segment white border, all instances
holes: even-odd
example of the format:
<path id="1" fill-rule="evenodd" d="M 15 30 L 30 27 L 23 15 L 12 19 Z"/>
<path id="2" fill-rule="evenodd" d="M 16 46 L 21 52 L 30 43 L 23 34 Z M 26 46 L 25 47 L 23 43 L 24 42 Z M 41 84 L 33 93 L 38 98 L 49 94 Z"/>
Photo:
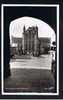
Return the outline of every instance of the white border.
<path id="1" fill-rule="evenodd" d="M 52 5 L 54 4 L 2 4 L 1 7 L 1 89 L 2 95 L 59 95 L 59 5 L 57 4 Z M 4 74 L 3 71 L 4 65 L 3 61 L 4 63 L 3 59 L 4 61 L 4 51 L 3 53 L 4 48 L 4 44 L 3 40 L 4 34 L 4 26 L 3 28 L 4 22 L 4 7 L 17 7 L 15 6 L 20 7 L 24 7 L 22 6 L 29 7 L 56 7 L 57 9 L 57 93 L 34 93 L 36 92 L 32 93 L 19 93 L 21 92 L 17 93 L 12 93 L 4 92 L 4 76 L 3 78 Z"/>

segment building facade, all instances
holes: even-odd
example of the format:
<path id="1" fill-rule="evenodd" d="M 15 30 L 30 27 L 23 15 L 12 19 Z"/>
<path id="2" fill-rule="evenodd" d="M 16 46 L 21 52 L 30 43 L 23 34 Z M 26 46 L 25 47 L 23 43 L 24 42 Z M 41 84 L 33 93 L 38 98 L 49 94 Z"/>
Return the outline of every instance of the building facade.
<path id="1" fill-rule="evenodd" d="M 18 54 L 32 54 L 34 56 L 40 56 L 38 55 L 45 53 L 43 52 L 48 52 L 49 49 L 50 51 L 50 42 L 51 44 L 50 38 L 45 37 L 45 38 L 42 37 L 38 37 L 38 27 L 37 26 L 35 27 L 36 26 L 29 27 L 27 30 L 24 25 L 23 29 L 22 38 L 15 38 L 15 37 L 12 39 L 13 43 L 17 44 L 15 43 L 17 43 Z M 22 53 L 19 53 L 20 52 Z"/>
<path id="2" fill-rule="evenodd" d="M 22 45 L 22 49 L 24 54 L 35 54 L 35 56 L 38 52 L 38 41 L 39 43 L 38 38 L 38 27 L 37 26 L 35 27 L 30 27 L 26 30 L 25 26 L 24 25 L 23 32 Z"/>

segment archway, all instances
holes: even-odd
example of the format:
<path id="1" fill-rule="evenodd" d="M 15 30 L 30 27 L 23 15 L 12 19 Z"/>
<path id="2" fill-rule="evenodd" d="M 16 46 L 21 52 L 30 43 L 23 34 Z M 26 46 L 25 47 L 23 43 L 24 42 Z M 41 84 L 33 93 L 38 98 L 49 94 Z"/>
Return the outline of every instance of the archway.
<path id="1" fill-rule="evenodd" d="M 51 67 L 52 59 L 50 59 L 51 55 L 49 58 L 49 56 L 46 52 L 46 54 L 44 57 L 43 50 L 44 48 L 42 47 L 44 43 L 45 44 L 47 45 L 45 46 L 51 46 L 53 41 L 56 41 L 55 33 L 53 29 L 46 23 L 38 19 L 32 18 L 33 17 L 28 17 L 24 16 L 26 17 L 19 18 L 12 21 L 11 21 L 9 29 L 10 39 L 10 46 L 12 50 L 10 51 L 12 51 L 11 54 L 13 51 L 13 54 L 15 53 L 15 55 L 13 55 L 12 54 L 10 60 L 11 60 L 10 64 L 11 70 L 11 74 L 12 74 L 10 79 L 11 79 L 12 82 L 12 78 L 15 79 L 16 79 L 16 76 L 15 76 L 17 73 L 17 77 L 19 80 L 18 74 L 19 74 L 15 69 L 15 68 L 19 69 L 17 68 L 22 68 L 21 71 L 22 69 L 22 74 L 23 76 L 23 72 L 25 75 L 26 73 L 33 76 L 35 73 L 36 77 L 38 75 L 40 77 L 40 70 L 47 70 L 47 72 L 45 72 L 48 76 L 50 78 L 50 74 L 49 70 L 51 70 Z M 17 54 L 17 55 L 16 57 L 16 51 L 17 49 L 17 52 L 19 48 L 23 49 L 19 46 L 22 46 L 21 43 L 22 45 L 22 41 L 23 31 L 24 26 L 25 24 L 26 32 L 30 32 L 28 31 L 29 27 L 31 29 L 33 29 L 32 32 L 35 28 L 38 28 L 38 37 L 36 38 L 35 36 L 36 41 L 34 43 L 36 44 L 37 43 L 37 38 L 41 41 L 40 44 L 42 44 L 40 47 L 41 51 L 42 51 L 39 57 L 32 57 L 32 58 L 31 60 L 30 56 L 27 55 L 27 56 L 22 55 L 22 52 L 21 55 L 18 51 Z M 54 79 L 52 79 L 52 81 L 50 84 L 50 85 L 54 86 Z M 26 83 L 24 86 L 25 88 L 29 87 L 30 83 L 28 85 L 28 82 L 26 86 Z M 30 79 L 34 81 L 35 80 L 33 77 L 33 80 L 31 76 Z M 25 69 L 29 70 L 26 72 L 24 72 L 24 70 Z M 33 74 L 32 75 L 30 70 L 30 69 L 34 71 L 32 71 Z M 21 83 L 18 82 L 19 86 L 21 86 Z M 40 83 L 40 81 L 38 78 L 38 82 Z M 17 85 L 13 83 L 13 87 L 15 85 Z M 45 63 L 45 64 L 43 67 L 42 64 L 43 64 Z M 35 44 L 34 48 L 35 47 L 37 47 Z M 44 74 L 44 71 L 41 72 Z M 37 32 L 35 31 L 31 33 Z M 50 49 L 49 47 L 48 52 Z M 27 80 L 26 78 L 24 81 Z M 25 62 L 25 63 L 22 62 L 26 61 Z M 13 70 L 14 67 L 14 72 Z M 39 70 L 39 71 L 35 71 L 38 70 Z M 33 85 L 35 84 L 34 82 Z M 19 32 L 19 36 L 18 34 Z M 45 39 L 45 43 L 44 41 Z M 24 63 L 24 67 L 23 65 Z M 41 78 L 43 78 L 42 76 Z M 17 81 L 19 81 L 18 79 Z M 11 86 L 10 84 L 9 86 Z M 42 43 L 43 41 L 43 44 Z M 21 78 L 21 75 L 20 76 Z M 52 75 L 51 77 L 52 78 Z M 14 81 L 15 83 L 15 80 Z"/>

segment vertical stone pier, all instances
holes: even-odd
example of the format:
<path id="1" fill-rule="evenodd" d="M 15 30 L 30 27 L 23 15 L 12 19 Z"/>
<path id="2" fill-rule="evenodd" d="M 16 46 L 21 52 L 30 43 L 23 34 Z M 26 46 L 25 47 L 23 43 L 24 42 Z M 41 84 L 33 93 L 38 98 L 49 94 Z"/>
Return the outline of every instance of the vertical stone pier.
<path id="1" fill-rule="evenodd" d="M 38 54 L 38 27 L 36 25 L 35 31 L 34 42 L 34 56 L 37 56 Z"/>
<path id="2" fill-rule="evenodd" d="M 25 32 L 26 30 L 24 25 L 23 31 L 23 35 L 22 42 L 22 46 L 23 54 L 25 54 Z"/>
<path id="3" fill-rule="evenodd" d="M 34 54 L 36 57 L 37 53 L 37 35 L 35 33 L 34 40 Z"/>

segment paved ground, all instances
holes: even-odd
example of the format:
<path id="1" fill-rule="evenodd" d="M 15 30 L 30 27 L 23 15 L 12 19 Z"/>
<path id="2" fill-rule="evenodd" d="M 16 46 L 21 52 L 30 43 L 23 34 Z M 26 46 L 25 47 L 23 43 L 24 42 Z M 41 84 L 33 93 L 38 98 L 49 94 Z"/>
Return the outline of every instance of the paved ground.
<path id="1" fill-rule="evenodd" d="M 55 84 L 53 76 L 50 70 L 38 69 L 23 69 L 19 68 L 21 69 L 17 69 L 13 68 L 15 69 L 11 69 L 11 76 L 5 80 L 5 91 L 8 92 L 48 92 L 46 93 L 50 92 L 54 92 L 54 86 Z"/>
<path id="2" fill-rule="evenodd" d="M 52 58 L 51 54 L 46 54 L 48 55 L 41 55 L 40 57 L 26 56 L 22 57 L 24 56 L 20 56 L 16 57 L 20 59 L 15 59 L 10 61 L 10 67 L 13 68 L 18 68 L 31 69 L 44 69 L 51 70 Z"/>
<path id="3" fill-rule="evenodd" d="M 39 57 L 24 56 L 26 57 L 22 56 L 18 59 L 11 60 L 10 64 L 11 66 L 11 76 L 5 80 L 4 84 L 5 86 L 5 91 L 12 92 L 54 92 L 55 81 L 53 76 L 51 72 L 51 65 L 52 59 L 51 55 L 43 55 Z"/>

